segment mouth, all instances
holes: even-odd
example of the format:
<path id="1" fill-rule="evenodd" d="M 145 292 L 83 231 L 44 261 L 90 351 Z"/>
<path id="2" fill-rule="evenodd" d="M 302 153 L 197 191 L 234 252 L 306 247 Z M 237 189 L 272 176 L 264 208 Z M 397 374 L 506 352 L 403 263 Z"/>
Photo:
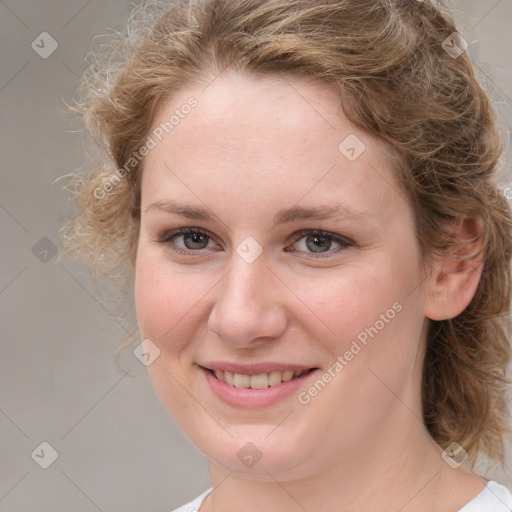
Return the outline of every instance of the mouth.
<path id="1" fill-rule="evenodd" d="M 298 379 L 316 370 L 316 368 L 279 371 L 272 371 L 268 373 L 263 373 L 251 375 L 227 371 L 220 369 L 211 369 L 202 367 L 218 380 L 229 386 L 236 388 L 259 390 L 266 389 L 270 387 L 275 387 L 287 382 Z"/>
<path id="2" fill-rule="evenodd" d="M 308 381 L 312 379 L 319 369 L 297 364 L 265 362 L 245 364 L 225 361 L 217 361 L 198 366 L 205 379 L 208 389 L 219 399 L 230 406 L 245 408 L 260 408 L 269 407 L 293 396 L 302 386 L 306 386 Z"/>

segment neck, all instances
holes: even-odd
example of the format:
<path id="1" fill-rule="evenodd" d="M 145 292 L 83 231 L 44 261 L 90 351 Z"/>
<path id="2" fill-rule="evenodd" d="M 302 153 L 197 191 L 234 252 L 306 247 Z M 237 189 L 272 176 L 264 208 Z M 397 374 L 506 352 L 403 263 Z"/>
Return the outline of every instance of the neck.
<path id="1" fill-rule="evenodd" d="M 429 435 L 425 428 L 418 429 L 417 424 L 419 420 L 408 411 L 403 414 L 410 416 L 408 429 L 397 431 L 395 422 L 380 426 L 373 439 L 362 446 L 347 449 L 336 463 L 320 472 L 292 477 L 270 471 L 256 476 L 248 476 L 232 473 L 212 462 L 210 466 L 211 477 L 214 490 L 201 508 L 201 512 L 261 512 L 271 510 L 286 512 L 338 510 L 344 512 L 360 512 L 364 510 L 432 512 L 436 511 L 451 512 L 458 510 L 483 489 L 486 483 L 461 467 L 455 471 L 441 458 L 441 450 Z"/>

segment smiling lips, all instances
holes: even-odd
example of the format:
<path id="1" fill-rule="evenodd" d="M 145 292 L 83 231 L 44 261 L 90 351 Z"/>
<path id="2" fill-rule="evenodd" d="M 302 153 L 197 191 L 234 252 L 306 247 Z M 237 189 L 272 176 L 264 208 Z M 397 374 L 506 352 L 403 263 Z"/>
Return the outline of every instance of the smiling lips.
<path id="1" fill-rule="evenodd" d="M 198 366 L 205 377 L 211 391 L 224 402 L 232 406 L 249 408 L 270 406 L 293 395 L 308 378 L 320 368 L 294 364 L 265 362 L 241 364 L 227 361 L 207 362 Z"/>
<path id="2" fill-rule="evenodd" d="M 216 370 L 211 370 L 217 379 L 233 387 L 239 388 L 264 389 L 275 386 L 301 376 L 309 370 L 297 370 L 275 371 L 268 373 L 263 373 L 256 375 L 250 375 L 231 372 L 218 369 Z"/>

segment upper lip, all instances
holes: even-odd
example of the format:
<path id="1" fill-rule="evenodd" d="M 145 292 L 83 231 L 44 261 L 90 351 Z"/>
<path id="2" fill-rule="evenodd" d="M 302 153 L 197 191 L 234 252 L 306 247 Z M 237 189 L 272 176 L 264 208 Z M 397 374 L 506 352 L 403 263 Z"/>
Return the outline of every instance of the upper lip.
<path id="1" fill-rule="evenodd" d="M 267 374 L 275 371 L 282 372 L 291 370 L 295 371 L 298 370 L 305 371 L 317 368 L 315 367 L 307 365 L 288 363 L 266 362 L 243 364 L 225 361 L 212 361 L 199 365 L 204 368 L 212 371 L 221 370 L 233 373 L 252 376 L 253 375 Z"/>

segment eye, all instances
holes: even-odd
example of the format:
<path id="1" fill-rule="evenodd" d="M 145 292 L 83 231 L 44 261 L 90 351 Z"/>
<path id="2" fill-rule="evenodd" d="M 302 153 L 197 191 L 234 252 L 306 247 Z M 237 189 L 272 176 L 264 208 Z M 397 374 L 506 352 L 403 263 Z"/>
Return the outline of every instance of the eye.
<path id="1" fill-rule="evenodd" d="M 323 255 L 329 255 L 336 253 L 353 245 L 353 242 L 338 235 L 320 230 L 302 230 L 294 235 L 295 242 L 291 249 L 286 249 L 287 252 L 294 252 L 298 251 L 313 254 L 314 257 L 323 257 Z"/>
<path id="2" fill-rule="evenodd" d="M 196 251 L 204 249 L 212 248 L 213 241 L 209 235 L 204 231 L 197 228 L 182 228 L 165 233 L 157 238 L 158 242 L 168 246 L 176 252 L 184 254 L 189 254 L 189 251 Z"/>
<path id="3" fill-rule="evenodd" d="M 294 242 L 293 245 L 285 249 L 286 252 L 297 252 L 306 253 L 318 258 L 325 257 L 338 253 L 343 250 L 354 245 L 352 241 L 334 233 L 311 229 L 298 232 L 293 235 Z M 194 252 L 199 252 L 205 249 L 214 249 L 216 245 L 211 236 L 203 230 L 198 228 L 189 227 L 173 230 L 165 233 L 157 237 L 156 241 L 168 247 L 175 252 L 181 254 L 189 255 Z"/>

